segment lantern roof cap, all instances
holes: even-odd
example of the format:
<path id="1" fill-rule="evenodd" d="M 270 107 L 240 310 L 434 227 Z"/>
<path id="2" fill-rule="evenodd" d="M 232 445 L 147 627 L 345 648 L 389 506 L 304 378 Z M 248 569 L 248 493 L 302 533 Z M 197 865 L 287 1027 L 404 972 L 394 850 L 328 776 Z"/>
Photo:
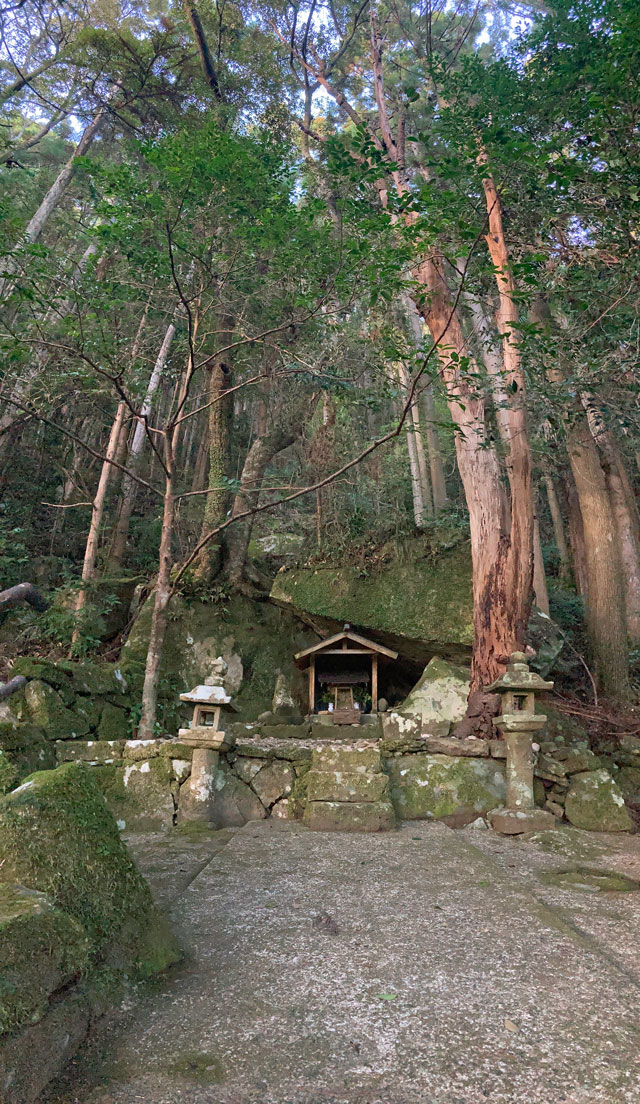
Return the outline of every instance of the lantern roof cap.
<path id="1" fill-rule="evenodd" d="M 510 655 L 506 671 L 501 677 L 493 682 L 486 690 L 492 692 L 514 690 L 543 692 L 553 689 L 554 683 L 546 681 L 536 672 L 530 671 L 525 652 L 514 651 Z"/>
<path id="2" fill-rule="evenodd" d="M 215 685 L 200 684 L 190 691 L 179 696 L 181 701 L 195 704 L 228 707 L 236 712 L 236 708 L 231 701 L 231 697 L 223 686 L 219 685 Z"/>

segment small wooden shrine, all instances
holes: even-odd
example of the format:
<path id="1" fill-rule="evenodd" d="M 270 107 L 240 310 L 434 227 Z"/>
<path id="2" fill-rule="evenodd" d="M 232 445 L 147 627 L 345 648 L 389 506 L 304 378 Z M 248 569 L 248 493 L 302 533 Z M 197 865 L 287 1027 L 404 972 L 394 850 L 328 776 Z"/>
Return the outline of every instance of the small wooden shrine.
<path id="1" fill-rule="evenodd" d="M 309 713 L 325 715 L 336 724 L 348 724 L 359 723 L 364 712 L 377 712 L 379 664 L 397 659 L 397 653 L 352 631 L 348 623 L 342 632 L 296 654 L 294 658 L 297 666 L 308 671 L 308 689 Z"/>

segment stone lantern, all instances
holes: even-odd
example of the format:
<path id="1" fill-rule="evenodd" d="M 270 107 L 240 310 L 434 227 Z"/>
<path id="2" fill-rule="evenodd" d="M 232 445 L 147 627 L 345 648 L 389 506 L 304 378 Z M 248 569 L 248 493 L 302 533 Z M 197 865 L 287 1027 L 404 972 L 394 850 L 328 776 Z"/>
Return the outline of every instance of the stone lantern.
<path id="1" fill-rule="evenodd" d="M 193 747 L 190 777 L 181 789 L 178 807 L 178 821 L 210 823 L 215 821 L 216 779 L 220 754 L 233 746 L 234 739 L 219 727 L 221 714 L 238 712 L 223 684 L 228 664 L 219 656 L 212 665 L 212 674 L 188 693 L 180 695 L 180 700 L 193 705 L 193 718 L 188 728 L 179 729 L 178 736 L 181 743 Z"/>
<path id="2" fill-rule="evenodd" d="M 488 687 L 488 691 L 500 693 L 502 700 L 501 715 L 495 719 L 494 724 L 503 736 L 506 746 L 506 807 L 489 812 L 489 821 L 494 830 L 504 834 L 517 834 L 545 829 L 556 824 L 552 814 L 535 806 L 533 790 L 534 762 L 533 736 L 544 727 L 547 719 L 545 715 L 535 713 L 535 693 L 553 689 L 554 684 L 543 680 L 537 673 L 530 671 L 523 652 L 512 652 L 505 674 Z"/>
<path id="3" fill-rule="evenodd" d="M 232 742 L 220 728 L 221 714 L 238 712 L 223 683 L 228 666 L 222 657 L 217 657 L 212 666 L 212 674 L 190 692 L 180 695 L 180 700 L 193 705 L 193 717 L 188 728 L 179 729 L 178 736 L 181 742 L 199 747 L 204 747 L 214 750 L 225 750 L 230 747 Z"/>

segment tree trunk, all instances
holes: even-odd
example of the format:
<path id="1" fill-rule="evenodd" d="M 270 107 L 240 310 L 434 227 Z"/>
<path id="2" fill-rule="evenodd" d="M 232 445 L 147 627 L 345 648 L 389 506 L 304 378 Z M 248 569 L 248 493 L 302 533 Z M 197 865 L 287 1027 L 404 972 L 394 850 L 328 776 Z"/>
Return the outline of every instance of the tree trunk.
<path id="1" fill-rule="evenodd" d="M 135 477 L 139 470 L 146 437 L 146 425 L 151 414 L 155 395 L 163 372 L 166 366 L 176 329 L 171 323 L 166 332 L 149 380 L 130 448 L 128 467 Z M 119 511 L 109 558 L 109 564 L 112 569 L 117 569 L 121 566 L 124 556 L 131 518 L 135 502 L 137 486 L 135 479 L 124 473 Z"/>
<path id="2" fill-rule="evenodd" d="M 432 255 L 425 259 L 414 274 L 425 294 L 417 303 L 437 347 L 452 419 L 457 431 L 455 435 L 456 457 L 469 511 L 473 570 L 474 640 L 472 667 L 472 691 L 478 690 L 495 680 L 503 671 L 509 652 L 524 647 L 531 602 L 533 520 L 529 548 L 521 548 L 522 531 L 513 529 L 513 543 L 504 527 L 503 496 L 497 453 L 486 437 L 484 398 L 471 390 L 467 376 L 460 373 L 457 361 L 451 359 L 451 353 L 466 357 L 468 352 L 457 312 L 453 306 L 439 256 Z"/>
<path id="3" fill-rule="evenodd" d="M 156 733 L 157 703 L 161 662 L 169 614 L 169 603 L 171 596 L 171 571 L 173 563 L 172 546 L 176 506 L 175 486 L 176 472 L 176 457 L 182 424 L 179 420 L 170 422 L 164 433 L 164 447 L 165 487 L 163 505 L 163 515 L 159 553 L 159 565 L 156 583 L 148 649 L 146 658 L 145 673 L 142 695 L 142 710 L 138 733 L 139 739 L 152 739 Z M 181 410 L 195 370 L 193 355 L 190 355 L 178 389 L 176 409 Z"/>
<path id="4" fill-rule="evenodd" d="M 235 497 L 231 516 L 234 517 L 250 508 L 258 505 L 260 491 L 266 469 L 275 456 L 293 444 L 301 431 L 301 427 L 277 427 L 264 436 L 256 438 L 249 449 L 243 467 L 239 490 Z M 241 587 L 253 525 L 253 517 L 248 517 L 226 529 L 224 544 L 225 569 L 231 584 L 236 587 Z"/>
<path id="5" fill-rule="evenodd" d="M 584 394 L 583 401 L 587 414 L 590 428 L 601 454 L 606 486 L 609 492 L 618 537 L 624 594 L 627 635 L 634 644 L 640 641 L 640 535 L 637 512 L 634 501 L 629 502 L 628 481 L 619 449 L 605 422 L 595 396 Z"/>
<path id="6" fill-rule="evenodd" d="M 628 704 L 631 695 L 629 679 L 627 639 L 617 531 L 610 498 L 596 445 L 588 426 L 586 415 L 577 414 L 576 421 L 567 432 L 567 447 L 578 496 L 583 527 L 587 582 L 587 622 L 598 687 L 611 700 L 620 704 Z"/>
<path id="7" fill-rule="evenodd" d="M 85 155 L 92 143 L 107 114 L 107 107 L 102 107 L 84 131 L 73 153 L 44 197 L 39 206 L 27 225 L 23 235 L 23 240 L 32 243 L 36 242 L 42 234 L 48 220 L 63 196 L 72 178 L 78 158 Z M 9 294 L 10 281 L 6 276 L 0 283 L 0 298 Z M 5 269 L 10 275 L 16 273 L 16 267 L 9 261 Z"/>
<path id="8" fill-rule="evenodd" d="M 431 482 L 431 495 L 433 506 L 433 512 L 438 513 L 446 504 L 448 500 L 444 470 L 439 440 L 435 424 L 436 417 L 433 393 L 433 384 L 429 383 L 422 391 L 428 457 Z M 403 294 L 402 301 L 409 320 L 416 348 L 421 349 L 423 340 L 423 325 L 419 312 L 408 294 Z"/>
<path id="9" fill-rule="evenodd" d="M 208 392 L 209 452 L 208 492 L 205 499 L 201 532 L 201 538 L 224 519 L 228 507 L 229 493 L 224 481 L 228 475 L 229 454 L 229 402 L 225 397 L 230 385 L 230 367 L 218 359 L 211 366 Z M 221 543 L 210 541 L 201 554 L 195 569 L 195 575 L 202 581 L 210 581 L 215 575 L 220 566 L 221 556 Z"/>
<path id="10" fill-rule="evenodd" d="M 75 608 L 75 627 L 72 634 L 71 649 L 73 653 L 80 639 L 82 615 L 87 604 L 88 586 L 94 577 L 98 551 L 99 539 L 108 485 L 112 472 L 112 461 L 116 455 L 127 409 L 126 404 L 122 400 L 118 405 L 111 431 L 107 449 L 93 505 L 91 521 L 86 546 L 81 579 L 82 583 L 77 596 Z"/>
<path id="11" fill-rule="evenodd" d="M 568 583 L 571 578 L 571 560 L 568 547 L 562 513 L 553 478 L 546 464 L 543 467 L 543 476 L 552 522 L 556 547 L 558 551 L 560 568 L 559 577 L 564 584 Z"/>
<path id="12" fill-rule="evenodd" d="M 536 607 L 548 616 L 550 612 L 548 593 L 540 535 L 539 521 L 537 517 L 534 520 L 534 543 L 533 548 L 534 556 L 533 585 Z"/>
<path id="13" fill-rule="evenodd" d="M 597 446 L 589 427 L 587 416 L 580 401 L 570 399 L 565 420 L 567 450 L 578 499 L 584 544 L 585 581 L 579 585 L 586 600 L 587 628 L 598 687 L 607 698 L 620 705 L 628 704 L 631 696 L 624 597 L 618 535 L 610 497 Z M 531 316 L 536 323 L 546 326 L 551 316 L 546 302 L 540 298 L 532 305 Z M 547 371 L 548 379 L 566 393 L 565 377 L 561 367 L 557 366 Z M 574 565 L 578 571 L 578 559 L 574 554 Z M 574 521 L 573 529 L 577 537 L 577 527 Z"/>
<path id="14" fill-rule="evenodd" d="M 160 668 L 168 619 L 171 592 L 172 544 L 176 503 L 174 490 L 175 470 L 175 448 L 178 442 L 175 429 L 173 434 L 165 436 L 164 462 L 168 473 L 165 479 L 165 488 L 159 558 L 159 568 L 156 582 L 148 650 L 146 658 L 145 673 L 142 695 L 142 712 L 137 735 L 139 739 L 151 739 L 156 735 L 157 703 Z"/>
<path id="15" fill-rule="evenodd" d="M 427 517 L 433 513 L 430 489 L 422 440 L 420 433 L 419 413 L 416 400 L 412 405 L 406 427 L 406 435 L 412 493 L 414 521 L 417 528 L 422 530 L 425 526 Z M 401 406 L 404 406 L 411 381 L 405 365 L 398 361 L 396 367 L 397 375 L 401 390 Z"/>
<path id="16" fill-rule="evenodd" d="M 588 587 L 584 530 L 577 489 L 572 474 L 567 486 L 568 523 L 574 576 L 577 592 L 586 604 L 588 597 Z"/>

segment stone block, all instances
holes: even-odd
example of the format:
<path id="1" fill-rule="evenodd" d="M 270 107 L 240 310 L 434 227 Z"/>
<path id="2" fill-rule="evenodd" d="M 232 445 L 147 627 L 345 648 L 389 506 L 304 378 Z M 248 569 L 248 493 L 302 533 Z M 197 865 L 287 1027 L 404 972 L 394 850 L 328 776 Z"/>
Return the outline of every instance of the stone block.
<path id="1" fill-rule="evenodd" d="M 277 819 L 288 820 L 294 819 L 295 815 L 293 804 L 290 799 L 285 797 L 277 801 L 271 809 L 271 816 Z"/>
<path id="2" fill-rule="evenodd" d="M 106 702 L 102 711 L 97 731 L 97 734 L 100 740 L 126 740 L 130 730 L 128 714 L 126 710 L 110 703 Z"/>
<path id="3" fill-rule="evenodd" d="M 60 740 L 55 743 L 56 756 L 59 763 L 66 762 L 81 761 L 91 763 L 111 763 L 122 759 L 124 741 L 100 741 Z"/>
<path id="4" fill-rule="evenodd" d="M 295 778 L 295 772 L 289 763 L 279 760 L 266 765 L 251 779 L 251 787 L 265 807 L 269 808 L 282 797 L 287 797 L 291 792 Z"/>
<path id="5" fill-rule="evenodd" d="M 317 771 L 342 771 L 352 773 L 379 773 L 382 769 L 381 756 L 377 747 L 332 746 L 313 749 L 312 762 L 313 769 Z"/>
<path id="6" fill-rule="evenodd" d="M 630 831 L 634 825 L 631 816 L 625 805 L 624 798 L 617 784 L 605 769 L 573 775 L 565 800 L 565 812 L 568 819 L 574 826 L 593 831 L 611 832 Z"/>
<path id="7" fill-rule="evenodd" d="M 244 783 L 249 784 L 257 773 L 265 766 L 265 760 L 254 757 L 246 757 L 242 756 L 237 758 L 233 765 L 234 772 Z"/>
<path id="8" fill-rule="evenodd" d="M 128 829 L 148 830 L 172 827 L 174 820 L 174 806 L 171 790 L 172 773 L 169 760 L 163 757 L 159 757 L 152 759 L 126 763 L 122 772 L 122 782 L 126 798 L 126 803 L 122 815 Z"/>
<path id="9" fill-rule="evenodd" d="M 600 759 L 589 749 L 578 749 L 569 751 L 571 752 L 561 761 L 567 775 L 600 769 L 602 765 Z"/>
<path id="10" fill-rule="evenodd" d="M 539 808 L 528 810 L 497 809 L 488 813 L 489 822 L 494 831 L 504 835 L 516 835 L 541 831 L 554 827 L 557 818 L 550 812 Z"/>
<path id="11" fill-rule="evenodd" d="M 325 831 L 378 832 L 396 827 L 396 819 L 393 807 L 390 802 L 363 803 L 351 802 L 335 802 L 319 801 L 306 804 L 302 822 L 312 830 Z"/>
<path id="12" fill-rule="evenodd" d="M 640 803 L 640 767 L 635 767 L 623 766 L 615 773 L 615 781 L 625 799 L 631 800 L 635 803 Z"/>
<path id="13" fill-rule="evenodd" d="M 302 724 L 286 724 L 260 725 L 260 731 L 263 736 L 268 738 L 300 740 L 306 738 L 310 732 L 310 724 L 306 722 Z"/>
<path id="14" fill-rule="evenodd" d="M 440 819 L 465 810 L 473 810 L 477 813 L 487 812 L 505 801 L 506 793 L 504 765 L 496 760 L 421 754 L 398 757 L 389 761 L 391 799 L 400 819 Z"/>
<path id="15" fill-rule="evenodd" d="M 377 802 L 388 798 L 388 779 L 385 774 L 379 773 L 364 774 L 355 772 L 323 771 L 312 769 L 306 774 L 307 796 L 309 802 L 327 801 L 332 802 Z"/>

